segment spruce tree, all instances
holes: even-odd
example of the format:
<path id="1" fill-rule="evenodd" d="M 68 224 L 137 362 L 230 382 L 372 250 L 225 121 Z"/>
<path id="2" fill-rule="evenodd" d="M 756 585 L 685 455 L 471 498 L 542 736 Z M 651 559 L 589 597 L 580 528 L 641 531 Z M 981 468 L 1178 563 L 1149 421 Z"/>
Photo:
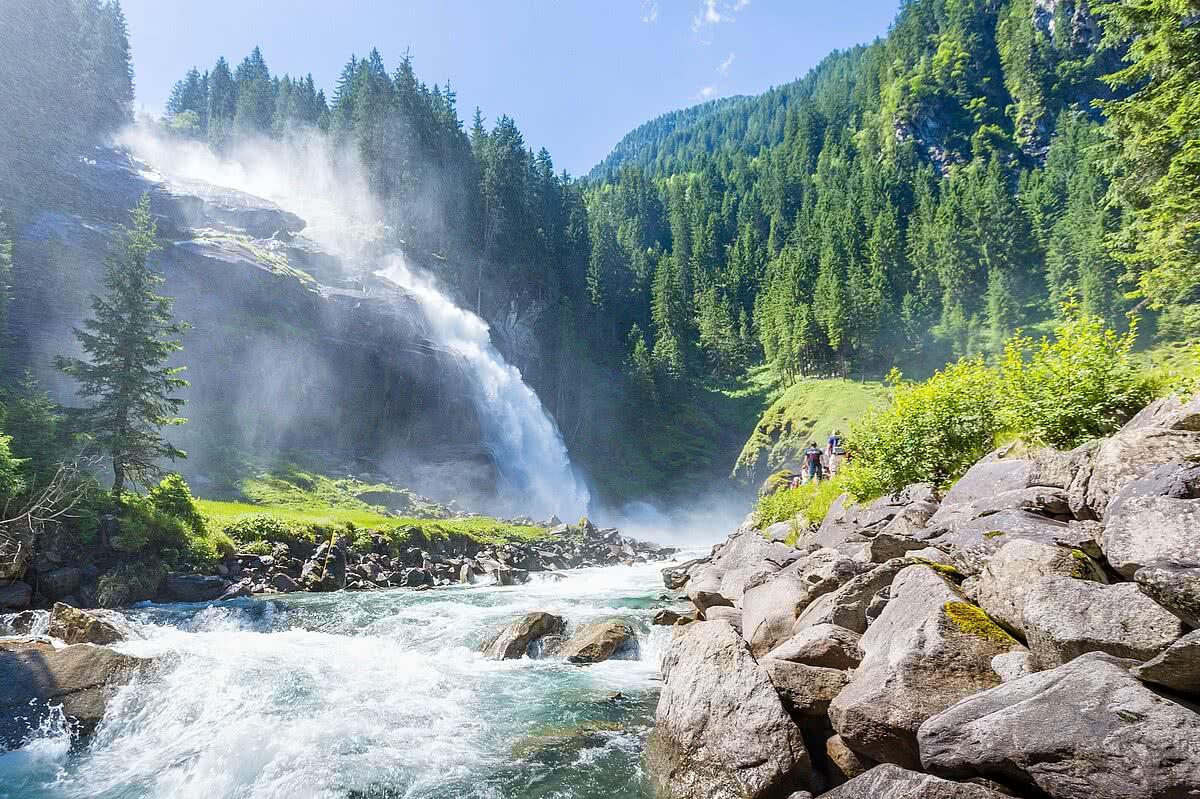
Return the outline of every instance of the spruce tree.
<path id="1" fill-rule="evenodd" d="M 11 300 L 13 261 L 12 241 L 9 236 L 5 210 L 0 207 L 0 375 L 3 375 L 5 369 L 9 364 L 7 363 L 10 346 L 8 307 Z"/>
<path id="2" fill-rule="evenodd" d="M 105 263 L 103 285 L 108 294 L 92 298 L 93 317 L 74 332 L 87 359 L 57 357 L 56 366 L 79 383 L 78 394 L 95 402 L 82 413 L 88 431 L 111 460 L 114 477 L 112 492 L 119 499 L 128 483 L 145 484 L 159 472 L 157 462 L 185 457 L 184 453 L 161 436 L 161 427 L 184 423 L 177 415 L 186 400 L 172 395 L 189 384 L 179 376 L 184 368 L 165 365 L 171 355 L 183 349 L 178 337 L 188 326 L 172 319 L 172 299 L 155 293 L 164 280 L 149 267 L 149 256 L 159 248 L 148 192 L 131 211 L 132 224 L 123 226 Z"/>

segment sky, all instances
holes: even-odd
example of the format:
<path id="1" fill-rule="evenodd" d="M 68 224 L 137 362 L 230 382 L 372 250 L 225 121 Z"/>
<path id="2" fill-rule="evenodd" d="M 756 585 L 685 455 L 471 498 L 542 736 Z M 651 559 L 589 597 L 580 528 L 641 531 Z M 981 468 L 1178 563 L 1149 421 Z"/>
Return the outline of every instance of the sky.
<path id="1" fill-rule="evenodd" d="M 848 0 L 844 5 L 826 0 L 306 0 L 123 0 L 132 45 L 138 108 L 159 115 L 174 83 L 193 65 L 207 70 L 221 54 L 234 66 L 258 44 L 273 74 L 309 72 L 330 97 L 339 73 L 352 53 L 362 56 L 377 46 L 390 72 L 408 50 L 420 79 L 429 84 L 450 82 L 458 94 L 459 115 L 468 122 L 477 105 L 488 121 L 505 114 L 515 119 L 529 147 L 549 149 L 557 167 L 578 175 L 589 171 L 630 129 L 663 113 L 717 97 L 759 93 L 802 76 L 829 52 L 884 36 L 898 8 L 898 0 Z"/>

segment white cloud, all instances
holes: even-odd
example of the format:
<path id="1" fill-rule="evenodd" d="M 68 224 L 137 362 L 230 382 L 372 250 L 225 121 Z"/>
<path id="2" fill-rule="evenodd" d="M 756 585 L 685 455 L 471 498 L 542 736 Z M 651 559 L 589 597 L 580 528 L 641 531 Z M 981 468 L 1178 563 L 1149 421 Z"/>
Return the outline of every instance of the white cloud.
<path id="1" fill-rule="evenodd" d="M 658 12 L 658 2 L 647 2 L 643 1 L 643 10 L 642 21 L 647 24 L 653 23 L 657 20 Z"/>
<path id="2" fill-rule="evenodd" d="M 723 76 L 727 76 L 735 59 L 735 53 L 730 52 L 728 56 L 718 67 L 719 73 Z"/>
<path id="3" fill-rule="evenodd" d="M 692 17 L 692 31 L 698 33 L 705 27 L 727 22 L 733 22 L 736 14 L 750 5 L 751 0 L 733 0 L 733 2 L 719 2 L 719 0 L 702 0 L 699 13 Z"/>
<path id="4" fill-rule="evenodd" d="M 699 93 L 699 96 L 706 99 L 711 97 L 716 91 L 716 87 L 711 85 L 702 88 Z"/>

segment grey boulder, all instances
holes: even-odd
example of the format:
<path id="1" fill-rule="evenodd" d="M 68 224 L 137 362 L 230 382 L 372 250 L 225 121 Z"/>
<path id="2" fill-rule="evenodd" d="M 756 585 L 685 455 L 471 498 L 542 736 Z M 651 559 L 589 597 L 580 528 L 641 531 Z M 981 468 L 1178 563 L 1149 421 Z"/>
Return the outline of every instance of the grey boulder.
<path id="1" fill-rule="evenodd" d="M 777 691 L 787 707 L 792 713 L 803 716 L 824 717 L 831 701 L 836 697 L 849 681 L 848 673 L 838 669 L 813 666 L 766 656 L 758 662 L 765 669 Z"/>
<path id="2" fill-rule="evenodd" d="M 1100 653 L 1089 653 L 1053 670 L 1034 674 L 967 698 L 925 722 L 919 732 L 921 761 L 929 772 L 953 779 L 986 778 L 1056 799 L 1182 799 L 1200 794 L 1200 715 L 1195 708 L 1169 700 L 1142 684 L 1129 671 L 1131 662 Z"/>
<path id="3" fill-rule="evenodd" d="M 565 628 L 565 621 L 562 617 L 544 612 L 533 612 L 524 615 L 508 624 L 499 634 L 483 643 L 481 650 L 486 658 L 496 660 L 517 659 L 529 654 L 533 644 L 548 635 L 560 635 Z"/>
<path id="4" fill-rule="evenodd" d="M 6 582 L 0 581 L 0 609 L 13 609 L 20 610 L 28 607 L 32 597 L 32 587 L 26 583 L 18 581 Z"/>
<path id="5" fill-rule="evenodd" d="M 992 658 L 1020 647 L 1018 643 L 976 607 L 963 601 L 956 589 L 931 567 L 918 565 L 902 570 L 891 586 L 892 598 L 859 641 L 865 656 L 849 685 L 831 702 L 829 716 L 835 730 L 852 749 L 877 761 L 918 768 L 917 731 L 922 722 L 969 695 L 999 684 L 999 678 L 991 668 Z"/>
<path id="6" fill-rule="evenodd" d="M 1039 578 L 1047 576 L 1077 577 L 1105 582 L 1103 570 L 1082 551 L 1028 540 L 1018 539 L 1006 543 L 985 564 L 979 578 L 976 597 L 978 605 L 994 619 L 1010 630 L 1024 635 L 1023 617 L 1025 597 L 1037 584 Z"/>
<path id="7" fill-rule="evenodd" d="M 656 724 L 648 746 L 648 761 L 660 796 L 676 799 L 764 799 L 814 787 L 810 758 L 798 725 L 786 711 L 766 671 L 754 659 L 740 635 L 725 622 L 706 622 L 681 628 L 663 661 L 664 684 L 657 707 Z"/>
<path id="8" fill-rule="evenodd" d="M 1200 629 L 1179 639 L 1154 658 L 1134 668 L 1131 672 L 1141 680 L 1159 685 L 1172 691 L 1195 698 L 1200 698 Z"/>
<path id="9" fill-rule="evenodd" d="M 879 593 L 890 586 L 895 576 L 912 563 L 904 559 L 893 559 L 851 579 L 836 590 L 822 595 L 809 604 L 801 613 L 794 626 L 794 631 L 798 632 L 808 627 L 824 624 L 833 624 L 860 634 L 866 632 L 868 625 L 868 610 Z"/>
<path id="10" fill-rule="evenodd" d="M 1153 657 L 1186 632 L 1180 620 L 1142 593 L 1134 583 L 1107 585 L 1065 577 L 1042 577 L 1024 599 L 1023 626 L 1029 647 L 1042 669 L 1054 668 L 1088 652 L 1105 652 L 1114 656 L 1144 661 Z"/>
<path id="11" fill-rule="evenodd" d="M 801 556 L 800 552 L 781 543 L 768 541 L 758 530 L 743 527 L 730 536 L 726 541 L 714 548 L 714 552 L 707 560 L 690 566 L 687 571 L 686 591 L 689 599 L 702 610 L 715 606 L 732 606 L 740 604 L 745 589 L 754 579 L 777 571 Z"/>
<path id="12" fill-rule="evenodd" d="M 1115 504 L 1106 520 L 1101 544 L 1106 558 L 1115 571 L 1131 580 L 1140 568 L 1163 561 L 1190 561 L 1200 557 L 1200 500 L 1152 496 L 1134 496 Z"/>
<path id="13" fill-rule="evenodd" d="M 1191 627 L 1200 629 L 1200 564 L 1194 563 L 1183 564 L 1177 563 L 1158 563 L 1138 569 L 1134 577 L 1140 588 L 1157 603 L 1173 613 Z M 1193 557 L 1200 557 L 1199 551 Z"/>
<path id="14" fill-rule="evenodd" d="M 822 624 L 804 629 L 769 652 L 766 657 L 817 667 L 846 670 L 857 667 L 863 658 L 863 653 L 859 645 L 860 635 L 850 630 L 831 624 Z"/>
<path id="15" fill-rule="evenodd" d="M 926 774 L 906 769 L 890 764 L 884 764 L 872 768 L 831 791 L 820 795 L 822 799 L 1003 799 L 1003 795 L 983 786 L 953 782 Z"/>
<path id="16" fill-rule="evenodd" d="M 163 585 L 166 593 L 171 599 L 181 602 L 202 602 L 215 600 L 221 597 L 230 586 L 228 581 L 218 576 L 174 573 L 169 573 L 166 577 Z"/>

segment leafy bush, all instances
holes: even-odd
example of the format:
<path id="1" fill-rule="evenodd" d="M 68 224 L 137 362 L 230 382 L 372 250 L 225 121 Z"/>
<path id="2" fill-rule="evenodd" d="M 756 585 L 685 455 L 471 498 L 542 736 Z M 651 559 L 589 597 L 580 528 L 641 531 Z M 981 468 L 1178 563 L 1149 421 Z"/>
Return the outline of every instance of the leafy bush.
<path id="1" fill-rule="evenodd" d="M 853 459 L 841 475 L 849 492 L 856 498 L 862 500 L 880 496 L 912 483 L 927 482 L 943 485 L 963 472 L 992 448 L 1002 427 L 998 409 L 998 380 L 995 371 L 987 367 L 981 359 L 968 359 L 949 366 L 923 383 L 902 383 L 896 373 L 889 379 L 895 386 L 891 404 L 883 407 L 876 406 L 851 427 L 848 443 Z"/>
<path id="2" fill-rule="evenodd" d="M 150 598 L 154 595 L 168 570 L 166 564 L 156 560 L 149 559 L 124 563 L 100 576 L 97 586 L 97 602 L 102 607 L 111 608 Z"/>
<path id="3" fill-rule="evenodd" d="M 851 494 L 860 500 L 881 496 L 918 481 L 946 485 L 988 452 L 1002 435 L 1022 438 L 1029 442 L 1066 448 L 1112 432 L 1154 396 L 1155 387 L 1130 356 L 1136 337 L 1136 325 L 1122 335 L 1106 329 L 1102 320 L 1082 314 L 1072 302 L 1062 306 L 1063 321 L 1055 328 L 1053 340 L 1045 337 L 1036 342 L 1019 334 L 1009 338 L 1000 365 L 990 368 L 980 359 L 962 360 L 922 383 L 897 383 L 890 405 L 871 409 L 852 429 L 847 441 L 854 458 L 842 475 Z"/>
<path id="4" fill-rule="evenodd" d="M 1123 336 L 1106 327 L 1102 320 L 1082 314 L 1072 302 L 1062 307 L 1064 321 L 1055 328 L 1053 341 L 1045 337 L 1038 341 L 1017 334 L 1008 340 L 1000 367 L 1002 408 L 1005 425 L 1029 441 L 1064 448 L 1074 447 L 1090 439 L 1112 433 L 1153 397 L 1152 387 L 1130 355 L 1136 340 L 1136 323 Z"/>
<path id="5" fill-rule="evenodd" d="M 25 488 L 25 483 L 21 476 L 20 471 L 23 461 L 13 455 L 10 448 L 11 438 L 0 433 L 0 500 L 19 495 Z"/>
<path id="6" fill-rule="evenodd" d="M 152 555 L 170 567 L 186 565 L 202 569 L 235 552 L 233 541 L 223 531 L 209 530 L 204 518 L 197 508 L 187 485 L 179 475 L 169 475 L 146 496 L 129 493 L 122 498 L 119 532 L 109 541 L 115 550 L 132 554 Z"/>
<path id="7" fill-rule="evenodd" d="M 271 555 L 273 551 L 272 544 L 264 540 L 251 541 L 238 549 L 242 552 L 255 555 Z"/>
<path id="8" fill-rule="evenodd" d="M 841 477 L 834 479 L 808 483 L 795 489 L 785 488 L 770 494 L 760 495 L 755 513 L 756 524 L 761 528 L 780 522 L 801 518 L 809 524 L 821 524 L 831 505 L 844 490 Z"/>

